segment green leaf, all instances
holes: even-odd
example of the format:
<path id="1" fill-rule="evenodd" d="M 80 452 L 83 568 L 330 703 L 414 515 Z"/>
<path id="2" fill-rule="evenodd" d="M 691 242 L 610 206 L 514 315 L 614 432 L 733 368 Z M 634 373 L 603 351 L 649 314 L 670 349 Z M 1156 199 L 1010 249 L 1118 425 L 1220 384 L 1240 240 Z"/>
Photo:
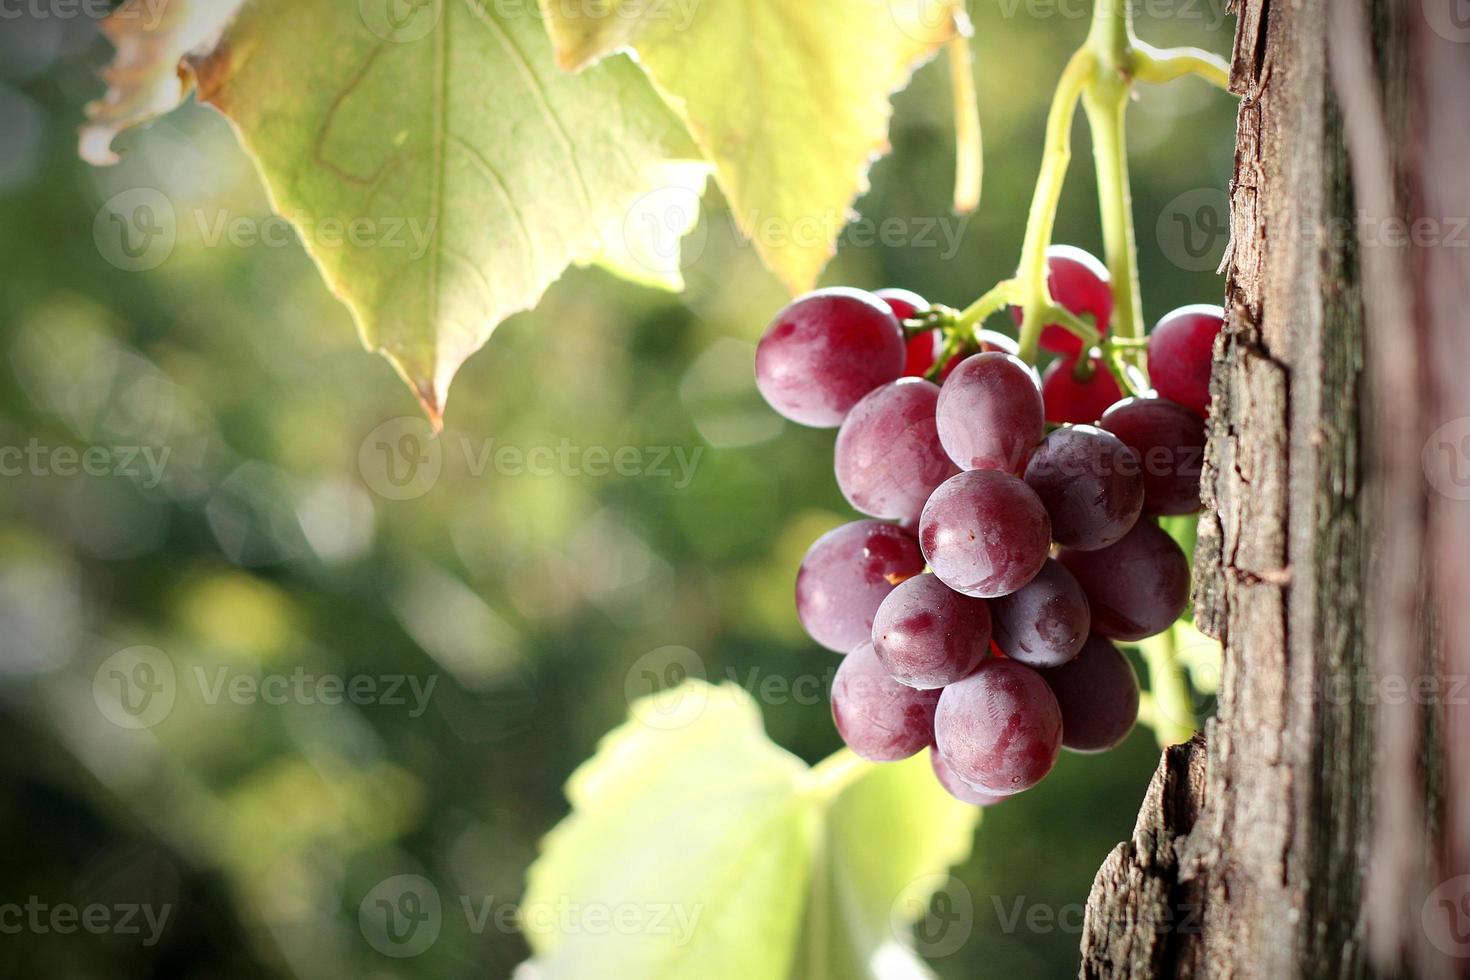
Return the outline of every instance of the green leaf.
<path id="1" fill-rule="evenodd" d="M 898 962 L 911 971 L 923 968 L 901 942 L 907 923 L 923 906 L 944 867 L 965 857 L 979 811 L 945 796 L 922 756 L 897 765 L 871 766 L 844 752 L 814 770 L 767 740 L 757 708 L 743 689 L 693 681 L 633 704 L 631 720 L 610 734 L 567 784 L 573 812 L 547 837 L 543 854 L 529 871 L 522 923 L 535 955 L 523 975 L 548 980 L 594 976 L 762 980 L 889 978 Z"/>
<path id="2" fill-rule="evenodd" d="M 699 161 L 698 149 L 637 67 L 621 56 L 576 77 L 559 72 L 535 7 L 463 0 L 401 5 L 398 0 L 256 0 L 246 5 L 212 51 L 188 60 L 201 97 L 231 119 L 258 166 L 276 210 L 294 224 L 329 285 L 351 310 L 366 344 L 388 356 L 437 424 L 454 374 L 505 317 L 532 307 L 569 264 L 608 260 L 616 268 L 629 268 L 644 234 L 635 219 L 640 198 L 669 184 L 668 168 L 676 161 Z M 685 187 L 704 178 L 698 162 L 678 171 Z M 677 283 L 677 261 L 671 270 L 651 269 L 646 276 Z M 170 8 L 207 7 L 177 0 Z"/>
<path id="3" fill-rule="evenodd" d="M 541 0 L 561 65 L 579 69 L 620 48 L 631 47 L 671 106 L 681 115 L 707 159 L 741 226 L 764 261 L 793 293 L 809 289 L 834 251 L 836 238 L 850 217 L 851 204 L 866 188 L 870 161 L 886 150 L 891 94 L 906 85 L 912 69 L 966 27 L 960 0 L 826 0 L 820 3 L 777 0 L 598 0 L 570 6 L 557 0 Z"/>

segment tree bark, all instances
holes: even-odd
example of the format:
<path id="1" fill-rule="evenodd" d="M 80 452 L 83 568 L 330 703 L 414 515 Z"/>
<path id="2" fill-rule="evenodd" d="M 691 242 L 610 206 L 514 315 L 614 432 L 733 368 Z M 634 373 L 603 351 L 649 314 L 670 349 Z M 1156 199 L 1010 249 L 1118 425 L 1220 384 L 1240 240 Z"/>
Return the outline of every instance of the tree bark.
<path id="1" fill-rule="evenodd" d="M 1240 98 L 1223 332 L 1216 348 L 1214 399 L 1196 566 L 1196 618 L 1225 648 L 1218 711 L 1201 738 L 1166 751 L 1129 842 L 1119 845 L 1100 870 L 1088 903 L 1082 950 L 1082 976 L 1256 978 L 1467 975 L 1466 962 L 1425 941 L 1420 912 L 1434 883 L 1463 864 L 1470 824 L 1470 765 L 1470 721 L 1442 684 L 1429 699 L 1391 695 L 1390 683 L 1453 682 L 1454 657 L 1470 670 L 1470 650 L 1449 640 L 1470 631 L 1470 504 L 1428 492 L 1420 457 L 1434 423 L 1470 416 L 1465 371 L 1470 364 L 1468 250 L 1448 254 L 1453 216 L 1470 214 L 1469 46 L 1429 29 L 1419 4 L 1363 0 L 1240 0 L 1231 85 Z M 1439 241 L 1425 246 L 1391 240 L 1392 220 L 1438 214 Z M 1448 782 L 1451 833 L 1442 833 L 1440 785 Z M 1439 731 L 1455 731 L 1446 780 Z"/>

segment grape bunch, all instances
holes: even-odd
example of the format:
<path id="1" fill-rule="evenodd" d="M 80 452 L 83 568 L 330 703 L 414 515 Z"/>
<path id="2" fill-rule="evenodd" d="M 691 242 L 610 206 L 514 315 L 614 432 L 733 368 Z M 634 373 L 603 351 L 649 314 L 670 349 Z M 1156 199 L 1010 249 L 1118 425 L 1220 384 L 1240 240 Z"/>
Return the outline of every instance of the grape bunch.
<path id="1" fill-rule="evenodd" d="M 1223 322 L 1219 307 L 1191 306 L 1169 313 L 1149 336 L 1147 353 L 1154 393 L 1127 398 L 1099 355 L 1059 324 L 1044 327 L 1039 345 L 1057 356 L 1040 379 L 1006 336 L 981 331 L 967 349 L 954 354 L 920 296 L 904 290 L 827 288 L 796 299 L 776 316 L 756 349 L 756 380 L 763 397 L 782 416 L 810 427 L 838 427 L 833 461 L 838 487 L 854 509 L 867 516 L 826 533 L 808 550 L 795 579 L 797 615 L 813 640 L 845 656 L 833 680 L 830 703 L 838 733 L 855 753 L 872 761 L 898 761 L 929 747 L 935 776 L 950 794 L 968 803 L 988 806 L 1034 785 L 1050 771 L 1063 748 L 1086 754 L 1120 744 L 1137 722 L 1139 678 L 1118 645 L 1161 633 L 1187 609 L 1190 579 L 1189 559 L 1155 518 L 1198 511 L 1213 339 Z M 1106 330 L 1114 305 L 1106 268 L 1086 251 L 1059 245 L 1048 252 L 1049 286 L 1054 302 Z"/>

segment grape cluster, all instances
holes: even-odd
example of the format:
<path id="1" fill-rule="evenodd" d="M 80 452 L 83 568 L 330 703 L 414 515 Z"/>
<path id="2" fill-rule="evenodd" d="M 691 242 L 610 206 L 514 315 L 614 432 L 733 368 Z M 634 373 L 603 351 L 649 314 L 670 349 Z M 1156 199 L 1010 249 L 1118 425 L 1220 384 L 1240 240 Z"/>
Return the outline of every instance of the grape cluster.
<path id="1" fill-rule="evenodd" d="M 936 778 L 958 800 L 981 805 L 996 803 L 1039 782 L 1055 764 L 1061 749 L 1097 753 L 1121 743 L 1136 722 L 1140 694 L 1137 674 L 1114 641 L 1133 642 L 1165 630 L 1185 611 L 1189 593 L 1189 559 L 1154 519 L 1198 510 L 1212 344 L 1222 322 L 1219 307 L 1188 306 L 1160 320 L 1147 343 L 1154 394 L 1126 398 L 1101 356 L 1060 325 L 1045 326 L 1039 344 L 1058 356 L 1040 379 L 1007 337 L 986 332 L 956 355 L 925 313 L 931 306 L 911 291 L 829 288 L 798 298 L 777 315 L 756 350 L 756 383 L 771 407 L 794 422 L 837 430 L 834 465 L 838 487 L 853 508 L 868 516 L 825 533 L 807 552 L 796 577 L 796 612 L 813 640 L 845 656 L 834 677 L 830 701 L 837 730 L 854 753 L 873 761 L 897 761 L 929 747 Z M 1106 331 L 1114 305 L 1106 268 L 1090 254 L 1064 245 L 1047 253 L 1053 301 Z"/>

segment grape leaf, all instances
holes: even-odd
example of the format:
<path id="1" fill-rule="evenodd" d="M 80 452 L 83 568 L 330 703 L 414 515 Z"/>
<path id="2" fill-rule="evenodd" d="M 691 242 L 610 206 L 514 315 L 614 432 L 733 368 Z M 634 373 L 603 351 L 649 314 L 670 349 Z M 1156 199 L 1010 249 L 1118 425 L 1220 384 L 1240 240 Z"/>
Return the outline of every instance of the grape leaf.
<path id="1" fill-rule="evenodd" d="M 180 70 L 180 61 L 191 53 L 211 51 L 243 0 L 216 0 L 210 3 L 179 0 L 159 5 L 156 0 L 127 0 L 102 22 L 101 28 L 116 48 L 113 60 L 101 73 L 108 86 L 107 96 L 86 105 L 87 122 L 81 129 L 79 152 L 83 159 L 98 166 L 118 162 L 111 145 L 120 131 L 146 122 L 177 107 L 188 92 L 191 81 Z"/>
<path id="2" fill-rule="evenodd" d="M 936 887 L 935 876 L 966 855 L 979 810 L 953 801 L 938 787 L 923 756 L 896 765 L 867 767 L 834 793 L 827 767 L 810 768 L 766 739 L 755 703 L 741 688 L 692 682 L 634 703 L 631 720 L 606 736 L 595 757 L 575 771 L 567 786 L 573 812 L 546 838 L 543 853 L 529 872 L 521 922 L 535 955 L 517 976 L 542 980 L 603 976 L 754 980 L 890 978 L 927 975 L 920 961 L 900 942 L 907 924 Z"/>
<path id="3" fill-rule="evenodd" d="M 886 149 L 891 94 L 905 85 L 914 67 L 967 27 L 961 0 L 825 0 L 821 3 L 775 0 L 589 0 L 571 6 L 559 0 L 541 0 L 560 65 L 571 70 L 582 68 L 619 49 L 631 48 L 715 168 L 716 177 L 741 226 L 764 262 L 793 293 L 810 289 L 831 255 L 855 199 L 868 188 L 867 171 L 872 160 Z"/>
<path id="4" fill-rule="evenodd" d="M 625 271 L 646 246 L 648 233 L 637 220 L 639 199 L 671 184 L 703 186 L 699 150 L 638 68 L 622 56 L 575 77 L 558 71 L 536 8 L 474 0 L 441 0 L 405 4 L 397 0 L 256 0 L 245 5 L 213 50 L 187 59 L 201 98 L 228 116 L 257 165 L 276 211 L 294 224 L 329 286 L 352 311 L 365 344 L 385 355 L 409 384 L 437 426 L 454 373 L 506 316 L 532 307 L 569 264 L 600 262 Z M 677 286 L 678 263 L 645 274 Z"/>

